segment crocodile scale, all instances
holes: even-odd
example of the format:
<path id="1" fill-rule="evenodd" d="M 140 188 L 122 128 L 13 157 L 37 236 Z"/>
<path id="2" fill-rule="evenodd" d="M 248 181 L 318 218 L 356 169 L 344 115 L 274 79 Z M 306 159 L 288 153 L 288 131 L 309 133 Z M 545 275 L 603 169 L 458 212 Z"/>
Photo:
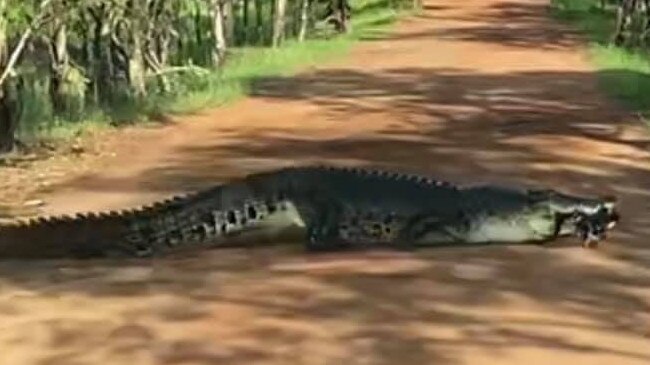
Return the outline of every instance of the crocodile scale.
<path id="1" fill-rule="evenodd" d="M 180 250 L 217 247 L 247 242 L 246 232 L 283 240 L 282 232 L 294 226 L 305 230 L 303 242 L 309 250 L 330 250 L 345 247 L 387 245 L 398 247 L 410 247 L 454 244 L 504 242 L 544 242 L 562 235 L 574 234 L 582 217 L 598 216 L 605 220 L 599 223 L 592 220 L 589 227 L 601 227 L 614 217 L 613 204 L 608 200 L 570 196 L 551 190 L 527 190 L 493 186 L 461 186 L 421 176 L 386 171 L 320 166 L 286 168 L 253 174 L 196 193 L 176 197 L 132 210 L 79 214 L 75 216 L 41 217 L 24 222 L 0 226 L 0 258 L 110 257 L 114 256 L 141 257 L 159 256 Z"/>

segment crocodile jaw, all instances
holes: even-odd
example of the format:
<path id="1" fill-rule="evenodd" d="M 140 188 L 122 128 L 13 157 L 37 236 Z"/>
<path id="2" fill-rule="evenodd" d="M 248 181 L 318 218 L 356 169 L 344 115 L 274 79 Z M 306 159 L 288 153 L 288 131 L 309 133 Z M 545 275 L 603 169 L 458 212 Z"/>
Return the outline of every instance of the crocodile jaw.
<path id="1" fill-rule="evenodd" d="M 470 243 L 477 243 L 500 242 L 509 243 L 536 240 L 544 240 L 555 230 L 555 222 L 551 219 L 540 218 L 516 219 L 509 217 L 484 217 L 472 223 L 468 232 L 466 240 Z"/>

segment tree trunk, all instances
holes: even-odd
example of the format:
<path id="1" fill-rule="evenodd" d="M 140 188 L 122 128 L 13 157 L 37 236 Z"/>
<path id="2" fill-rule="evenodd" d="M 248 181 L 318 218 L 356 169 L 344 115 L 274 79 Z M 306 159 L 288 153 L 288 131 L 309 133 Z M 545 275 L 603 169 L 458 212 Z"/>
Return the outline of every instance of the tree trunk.
<path id="1" fill-rule="evenodd" d="M 11 83 L 14 81 L 8 78 L 5 82 L 0 83 L 0 153 L 10 152 L 14 148 L 15 140 L 14 134 L 17 123 L 17 112 L 15 107 L 17 100 L 16 96 L 13 92 Z M 0 74 L 4 73 L 5 69 L 9 66 L 9 49 L 7 35 L 7 25 L 8 21 L 5 16 L 7 4 L 7 0 L 0 0 Z"/>
<path id="2" fill-rule="evenodd" d="M 144 25 L 147 21 L 147 0 L 132 0 L 132 26 L 130 30 L 130 36 L 131 40 L 130 49 L 131 47 L 128 63 L 128 79 L 131 91 L 136 98 L 141 98 L 147 95 L 145 76 L 146 71 L 143 52 L 144 43 L 143 39 L 144 33 Z"/>
<path id="3" fill-rule="evenodd" d="M 243 5 L 242 13 L 243 31 L 243 35 L 242 43 L 244 44 L 248 44 L 248 41 L 250 37 L 249 31 L 250 23 L 250 5 L 249 0 L 243 0 L 242 7 Z"/>
<path id="4" fill-rule="evenodd" d="M 614 33 L 612 39 L 612 43 L 617 46 L 623 45 L 626 41 L 625 36 L 625 31 L 627 26 L 631 21 L 632 14 L 634 10 L 637 0 L 621 0 L 618 5 L 617 10 L 616 23 Z"/>
<path id="5" fill-rule="evenodd" d="M 264 26 L 264 20 L 263 13 L 264 9 L 262 4 L 262 0 L 254 0 L 255 18 L 255 41 L 259 44 L 265 41 Z"/>
<path id="6" fill-rule="evenodd" d="M 145 69 L 142 50 L 142 42 L 141 35 L 133 35 L 133 50 L 128 64 L 129 74 L 129 82 L 132 91 L 135 97 L 138 98 L 144 97 L 146 94 Z"/>
<path id="7" fill-rule="evenodd" d="M 287 0 L 275 0 L 275 7 L 273 23 L 272 44 L 273 47 L 279 47 L 284 39 L 285 27 L 286 18 L 285 17 L 286 14 Z"/>
<path id="8" fill-rule="evenodd" d="M 342 33 L 347 33 L 351 30 L 349 25 L 350 13 L 351 8 L 346 0 L 331 0 L 328 4 L 328 10 L 325 18 L 328 23 L 333 23 L 337 32 Z"/>
<path id="9" fill-rule="evenodd" d="M 222 0 L 212 0 L 212 11 L 213 23 L 212 30 L 214 41 L 212 52 L 212 60 L 213 66 L 217 67 L 221 65 L 225 57 L 227 46 L 224 25 L 224 9 Z"/>
<path id="10" fill-rule="evenodd" d="M 58 17 L 54 24 L 54 33 L 50 42 L 50 96 L 55 113 L 61 114 L 67 111 L 67 106 L 68 102 L 65 90 L 66 77 L 69 72 L 69 60 L 65 19 L 61 18 L 64 15 L 60 13 L 63 9 L 57 9 L 55 16 Z"/>
<path id="11" fill-rule="evenodd" d="M 309 14 L 310 0 L 301 0 L 300 19 L 300 26 L 299 30 L 298 39 L 301 43 L 305 40 L 308 28 L 309 22 Z"/>
<path id="12" fill-rule="evenodd" d="M 347 0 L 338 0 L 338 7 L 337 11 L 339 19 L 340 31 L 343 33 L 348 33 L 352 30 L 349 23 L 350 15 L 350 6 Z"/>
<path id="13" fill-rule="evenodd" d="M 92 77 L 91 92 L 89 96 L 95 104 L 99 104 L 102 98 L 106 99 L 109 94 L 107 89 L 110 89 L 110 73 L 107 72 L 108 67 L 102 67 L 102 62 L 104 54 L 108 55 L 108 52 L 103 52 L 102 32 L 104 31 L 104 15 L 102 9 L 98 7 L 88 7 L 84 19 L 88 22 L 87 27 L 89 29 L 88 40 L 90 44 L 87 45 L 89 55 L 88 62 L 89 73 Z"/>
<path id="14" fill-rule="evenodd" d="M 169 93 L 171 90 L 171 85 L 164 71 L 168 67 L 169 53 L 169 47 L 171 39 L 171 33 L 173 25 L 171 10 L 168 6 L 170 4 L 162 0 L 158 0 L 150 3 L 145 40 L 146 44 L 144 48 L 144 56 L 148 69 L 153 70 L 158 81 L 159 89 L 162 93 Z"/>
<path id="15" fill-rule="evenodd" d="M 16 81 L 12 78 L 7 80 L 0 88 L 0 153 L 4 153 L 11 152 L 15 146 L 16 142 L 15 137 L 15 132 L 17 128 L 20 117 L 20 98 L 18 94 L 18 89 Z"/>
<path id="16" fill-rule="evenodd" d="M 650 0 L 643 0 L 643 9 L 645 10 L 644 15 L 643 29 L 641 30 L 642 34 L 641 41 L 644 47 L 647 47 L 648 43 L 648 38 L 650 35 Z"/>
<path id="17" fill-rule="evenodd" d="M 225 31 L 224 29 L 225 37 L 225 42 L 228 44 L 233 44 L 234 40 L 235 14 L 233 4 L 233 0 L 222 0 L 223 8 L 222 12 L 224 19 L 224 23 Z"/>

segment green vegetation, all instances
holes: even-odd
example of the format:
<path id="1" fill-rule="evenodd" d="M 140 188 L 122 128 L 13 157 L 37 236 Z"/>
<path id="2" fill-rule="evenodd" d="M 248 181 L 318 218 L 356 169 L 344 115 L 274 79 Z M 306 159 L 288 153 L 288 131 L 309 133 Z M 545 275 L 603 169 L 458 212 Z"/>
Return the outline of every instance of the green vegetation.
<path id="1" fill-rule="evenodd" d="M 240 48 L 220 72 L 197 78 L 189 75 L 179 82 L 187 86 L 187 91 L 181 95 L 175 95 L 169 100 L 154 100 L 147 111 L 156 111 L 166 113 L 182 113 L 207 107 L 217 106 L 237 99 L 249 93 L 251 82 L 260 77 L 291 75 L 307 67 L 328 62 L 346 54 L 354 43 L 371 35 L 384 32 L 406 8 L 395 9 L 388 0 L 361 0 L 353 3 L 352 29 L 351 33 L 325 39 L 314 38 L 303 42 L 289 41 L 281 48 L 266 48 L 254 47 Z"/>
<path id="2" fill-rule="evenodd" d="M 618 1 L 610 2 L 599 0 L 552 0 L 553 14 L 563 21 L 569 22 L 575 26 L 589 38 L 589 51 L 598 70 L 600 83 L 605 91 L 624 103 L 629 107 L 643 114 L 650 112 L 650 60 L 647 47 L 643 44 L 638 42 L 618 46 L 611 43 L 616 35 L 616 14 Z"/>
<path id="3" fill-rule="evenodd" d="M 155 121 L 160 114 L 189 112 L 230 102 L 248 94 L 255 78 L 291 74 L 311 65 L 320 64 L 345 54 L 355 41 L 381 34 L 401 13 L 413 10 L 419 0 L 348 0 L 329 0 L 92 0 L 80 2 L 76 0 L 43 0 L 26 4 L 18 0 L 0 0 L 0 72 L 8 63 L 8 51 L 18 46 L 21 34 L 33 27 L 35 33 L 16 67 L 16 76 L 0 88 L 0 99 L 14 93 L 19 103 L 12 104 L 17 139 L 23 142 L 45 139 L 66 139 L 88 129 L 108 128 L 138 122 Z M 2 55 L 2 33 L 8 34 L 9 40 Z M 281 19 L 277 16 L 279 11 L 287 15 Z M 39 16 L 47 20 L 37 23 Z"/>

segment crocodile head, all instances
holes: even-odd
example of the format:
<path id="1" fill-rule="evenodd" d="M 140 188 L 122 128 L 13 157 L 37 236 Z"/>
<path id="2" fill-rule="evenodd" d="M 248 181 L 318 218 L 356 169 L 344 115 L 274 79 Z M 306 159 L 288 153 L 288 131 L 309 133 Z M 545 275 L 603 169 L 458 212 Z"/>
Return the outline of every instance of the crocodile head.
<path id="1" fill-rule="evenodd" d="M 603 202 L 597 210 L 586 212 L 576 212 L 567 217 L 562 224 L 561 230 L 565 232 L 578 237 L 581 239 L 583 247 L 588 248 L 596 248 L 601 240 L 606 239 L 608 231 L 614 228 L 620 220 L 620 216 L 616 208 L 616 203 L 613 197 L 603 198 Z"/>

